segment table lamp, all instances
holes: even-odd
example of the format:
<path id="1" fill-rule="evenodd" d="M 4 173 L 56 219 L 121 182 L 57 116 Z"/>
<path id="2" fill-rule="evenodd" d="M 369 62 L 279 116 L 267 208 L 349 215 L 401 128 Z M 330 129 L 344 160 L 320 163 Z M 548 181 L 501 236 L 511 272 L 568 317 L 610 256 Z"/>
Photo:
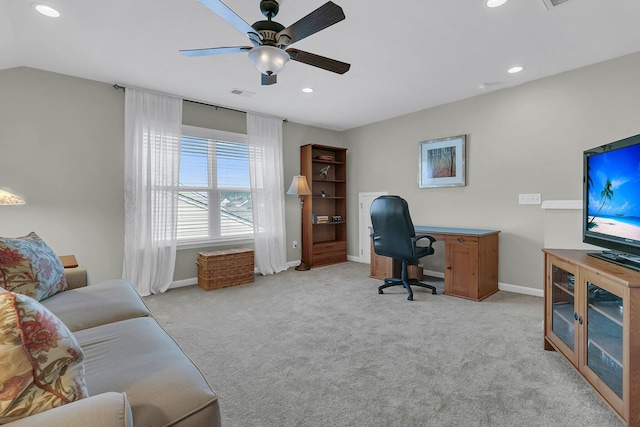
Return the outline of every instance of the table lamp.
<path id="1" fill-rule="evenodd" d="M 299 196 L 301 208 L 301 216 L 303 213 L 304 200 L 302 196 L 308 195 L 312 194 L 307 182 L 306 177 L 301 175 L 296 175 L 298 176 L 294 176 L 290 187 L 286 194 L 289 194 Z M 306 271 L 310 269 L 310 268 L 305 262 L 303 258 L 302 243 L 300 245 L 301 255 L 301 261 L 299 265 L 295 267 L 295 270 L 300 271 Z"/>

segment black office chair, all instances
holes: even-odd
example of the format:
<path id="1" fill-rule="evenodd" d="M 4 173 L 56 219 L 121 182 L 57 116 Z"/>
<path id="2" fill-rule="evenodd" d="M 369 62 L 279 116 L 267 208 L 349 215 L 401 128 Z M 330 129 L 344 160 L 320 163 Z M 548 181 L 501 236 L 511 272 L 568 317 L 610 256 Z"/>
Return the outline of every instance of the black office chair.
<path id="1" fill-rule="evenodd" d="M 389 257 L 402 262 L 401 278 L 386 278 L 383 285 L 378 288 L 378 293 L 383 295 L 383 289 L 393 286 L 403 285 L 408 293 L 408 300 L 413 300 L 413 294 L 411 286 L 416 286 L 431 289 L 433 294 L 437 294 L 436 287 L 422 283 L 418 279 L 408 279 L 408 265 L 417 265 L 420 259 L 435 252 L 432 246 L 436 239 L 428 235 L 423 235 L 416 237 L 407 202 L 399 196 L 382 196 L 377 198 L 372 202 L 370 210 L 373 231 L 372 235 L 374 252 L 378 255 Z M 429 246 L 417 246 L 417 242 L 422 239 L 429 239 Z"/>

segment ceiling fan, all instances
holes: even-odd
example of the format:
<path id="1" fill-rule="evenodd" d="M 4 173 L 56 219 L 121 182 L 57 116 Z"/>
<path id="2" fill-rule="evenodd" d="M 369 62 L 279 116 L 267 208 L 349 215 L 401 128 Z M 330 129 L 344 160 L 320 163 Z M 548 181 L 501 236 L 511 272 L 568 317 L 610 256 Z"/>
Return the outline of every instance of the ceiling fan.
<path id="1" fill-rule="evenodd" d="M 180 50 L 181 54 L 187 56 L 202 56 L 244 52 L 248 52 L 249 58 L 256 66 L 262 75 L 262 85 L 271 85 L 277 83 L 277 75 L 290 59 L 336 73 L 343 74 L 349 70 L 350 64 L 293 48 L 288 46 L 345 19 L 345 16 L 341 7 L 330 1 L 286 28 L 281 24 L 272 20 L 277 14 L 280 6 L 276 0 L 260 0 L 260 10 L 267 20 L 262 20 L 250 25 L 220 0 L 198 0 L 205 6 L 240 31 L 248 36 L 253 46 L 238 46 Z"/>

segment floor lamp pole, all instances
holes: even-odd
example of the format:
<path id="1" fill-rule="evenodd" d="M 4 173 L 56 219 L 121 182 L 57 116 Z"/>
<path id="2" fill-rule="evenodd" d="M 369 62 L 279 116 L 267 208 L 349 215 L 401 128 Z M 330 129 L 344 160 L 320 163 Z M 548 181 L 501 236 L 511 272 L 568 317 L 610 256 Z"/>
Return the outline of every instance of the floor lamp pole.
<path id="1" fill-rule="evenodd" d="M 301 241 L 300 245 L 301 255 L 301 261 L 299 265 L 295 267 L 295 270 L 300 271 L 306 271 L 310 270 L 310 267 L 305 263 L 304 258 L 304 254 L 302 244 L 302 236 L 303 232 L 302 221 L 304 213 L 304 200 L 302 195 L 299 195 L 300 202 L 301 208 Z"/>
<path id="2" fill-rule="evenodd" d="M 286 194 L 297 195 L 300 201 L 301 209 L 301 237 L 300 241 L 301 261 L 299 265 L 295 267 L 295 270 L 300 271 L 306 271 L 311 268 L 304 262 L 304 254 L 302 250 L 302 242 L 304 239 L 303 232 L 304 234 L 304 226 L 303 228 L 304 220 L 304 201 L 303 196 L 312 194 L 307 182 L 306 177 L 301 175 L 294 176 L 290 187 Z"/>

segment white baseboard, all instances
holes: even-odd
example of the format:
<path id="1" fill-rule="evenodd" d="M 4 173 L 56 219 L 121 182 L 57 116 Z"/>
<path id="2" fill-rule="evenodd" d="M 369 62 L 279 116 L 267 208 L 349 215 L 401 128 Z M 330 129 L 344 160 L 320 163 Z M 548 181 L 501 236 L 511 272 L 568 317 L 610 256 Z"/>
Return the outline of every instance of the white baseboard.
<path id="1" fill-rule="evenodd" d="M 197 285 L 198 281 L 197 277 L 193 277 L 195 278 L 182 279 L 182 280 L 175 281 L 170 284 L 169 289 L 173 289 L 187 286 L 196 285 Z"/>
<path id="2" fill-rule="evenodd" d="M 442 272 L 427 270 L 423 270 L 423 275 L 444 279 L 444 273 Z"/>
<path id="3" fill-rule="evenodd" d="M 544 293 L 543 289 L 538 289 L 527 287 L 522 286 L 503 283 L 498 283 L 499 290 L 503 290 L 503 291 L 522 294 L 534 296 L 539 297 L 544 297 Z"/>
<path id="4" fill-rule="evenodd" d="M 503 291 L 522 294 L 540 297 L 544 297 L 544 293 L 542 289 L 537 289 L 516 285 L 509 284 L 505 283 L 498 283 L 498 289 Z M 435 271 L 425 270 L 424 274 L 428 276 L 440 278 L 444 279 L 444 273 Z"/>
<path id="5" fill-rule="evenodd" d="M 174 281 L 170 284 L 169 289 L 173 289 L 187 286 L 196 285 L 198 284 L 198 280 L 199 279 L 196 277 L 185 279 Z M 287 268 L 295 267 L 301 263 L 298 259 L 297 261 L 293 261 L 287 262 Z M 257 274 L 257 269 L 253 272 Z"/>
<path id="6" fill-rule="evenodd" d="M 504 283 L 499 283 L 498 288 L 503 291 L 528 295 L 540 297 L 544 297 L 544 291 L 541 289 L 537 289 L 516 285 Z M 168 289 L 178 288 L 193 285 L 197 285 L 198 281 L 197 277 L 185 279 L 172 282 Z M 444 273 L 442 272 L 428 270 L 424 270 L 425 275 L 438 278 L 444 278 Z M 287 267 L 289 268 L 297 266 L 300 262 L 299 260 L 287 262 Z M 347 256 L 348 261 L 362 262 L 359 257 L 351 256 Z"/>

